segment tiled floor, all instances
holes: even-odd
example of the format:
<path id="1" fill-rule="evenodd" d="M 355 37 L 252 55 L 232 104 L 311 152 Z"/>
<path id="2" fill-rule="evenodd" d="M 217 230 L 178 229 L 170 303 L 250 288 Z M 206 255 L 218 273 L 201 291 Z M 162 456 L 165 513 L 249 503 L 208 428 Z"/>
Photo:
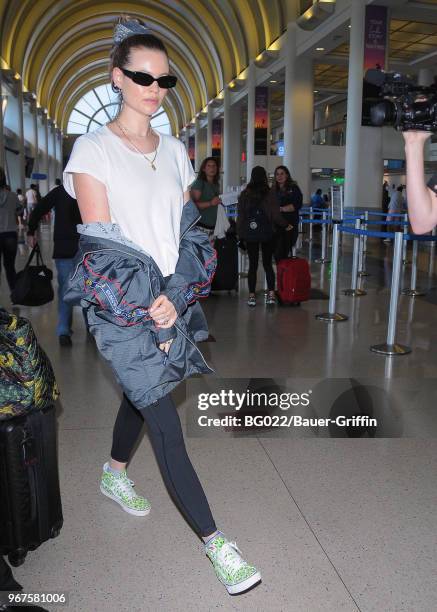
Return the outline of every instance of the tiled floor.
<path id="1" fill-rule="evenodd" d="M 297 308 L 278 308 L 267 311 L 262 303 L 250 311 L 245 303 L 246 290 L 243 283 L 240 295 L 213 295 L 204 305 L 215 342 L 203 344 L 201 349 L 220 377 L 289 379 L 328 390 L 330 378 L 365 379 L 385 386 L 393 399 L 384 427 L 374 439 L 328 439 L 328 433 L 309 432 L 307 439 L 270 433 L 241 437 L 223 431 L 212 437 L 186 436 L 187 447 L 206 491 L 218 525 L 239 544 L 247 558 L 261 568 L 263 583 L 245 595 L 230 597 L 216 579 L 201 546 L 169 498 L 162 481 L 147 437 L 142 437 L 128 471 L 138 490 L 146 493 L 153 506 L 148 518 L 131 517 L 98 492 L 100 468 L 108 455 L 119 392 L 106 365 L 100 359 L 93 342 L 86 337 L 80 312 L 76 312 L 72 350 L 59 347 L 55 335 L 56 303 L 37 308 L 20 308 L 21 315 L 30 317 L 41 343 L 52 360 L 62 394 L 59 406 L 59 456 L 65 523 L 60 536 L 30 553 L 24 565 L 13 572 L 28 590 L 68 590 L 71 612 L 112 612 L 202 610 L 248 610 L 304 612 L 334 611 L 431 612 L 437 600 L 436 560 L 437 538 L 437 419 L 436 415 L 437 337 L 433 299 L 401 299 L 397 340 L 414 348 L 410 355 L 389 359 L 370 352 L 369 345 L 384 341 L 388 314 L 390 248 L 376 243 L 369 255 L 368 295 L 355 300 L 340 295 L 337 308 L 351 317 L 345 323 L 330 325 L 315 320 L 314 315 L 327 309 L 327 300 L 312 300 Z M 184 424 L 191 410 L 189 383 L 181 385 L 174 394 Z M 312 265 L 313 285 L 328 292 L 328 266 Z M 422 249 L 420 283 L 433 288 L 436 278 L 429 275 L 429 250 Z M 347 287 L 351 262 L 349 245 L 345 241 L 339 287 Z M 2 304 L 9 306 L 3 275 L 0 293 Z M 44 229 L 44 251 L 50 255 L 49 233 Z M 23 246 L 18 268 L 26 253 Z M 403 434 L 404 439 L 384 438 Z"/>

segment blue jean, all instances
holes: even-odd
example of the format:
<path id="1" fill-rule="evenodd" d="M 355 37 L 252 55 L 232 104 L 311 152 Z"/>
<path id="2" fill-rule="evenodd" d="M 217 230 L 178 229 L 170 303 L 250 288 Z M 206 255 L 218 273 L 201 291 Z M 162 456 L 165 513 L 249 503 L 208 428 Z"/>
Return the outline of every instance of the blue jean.
<path id="1" fill-rule="evenodd" d="M 56 332 L 58 336 L 63 335 L 71 335 L 73 308 L 71 304 L 65 302 L 63 298 L 66 288 L 66 284 L 70 276 L 73 269 L 73 258 L 69 259 L 55 259 L 56 269 L 57 267 L 58 283 L 58 322 Z"/>

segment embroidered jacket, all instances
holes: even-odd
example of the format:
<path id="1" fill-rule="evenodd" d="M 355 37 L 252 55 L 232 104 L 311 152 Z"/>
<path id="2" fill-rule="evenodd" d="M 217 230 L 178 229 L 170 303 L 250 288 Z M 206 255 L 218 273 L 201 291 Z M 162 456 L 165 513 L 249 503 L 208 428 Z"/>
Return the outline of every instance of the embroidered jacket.
<path id="1" fill-rule="evenodd" d="M 121 234 L 119 226 L 109 223 L 95 223 L 77 226 L 80 238 L 72 275 L 68 284 L 64 299 L 85 309 L 90 330 L 102 355 L 109 363 L 128 398 L 139 408 L 147 406 L 168 393 L 182 380 L 194 374 L 212 372 L 195 343 L 208 337 L 208 328 L 198 299 L 208 296 L 216 265 L 216 254 L 205 233 L 195 227 L 199 214 L 197 208 L 191 201 L 184 205 L 181 221 L 179 257 L 174 274 L 165 280 L 152 257 Z M 171 329 L 157 329 L 149 313 L 149 307 L 160 294 L 165 294 L 174 305 L 179 317 Z M 170 338 L 174 338 L 168 354 L 159 349 L 159 344 Z"/>

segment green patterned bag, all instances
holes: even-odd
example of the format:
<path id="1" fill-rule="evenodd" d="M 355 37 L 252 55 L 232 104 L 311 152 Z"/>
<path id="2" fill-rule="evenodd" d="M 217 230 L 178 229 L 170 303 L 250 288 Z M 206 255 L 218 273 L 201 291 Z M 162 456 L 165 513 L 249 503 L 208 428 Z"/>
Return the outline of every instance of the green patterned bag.
<path id="1" fill-rule="evenodd" d="M 59 395 L 59 391 L 55 379 L 52 367 L 46 354 L 39 345 L 31 325 L 27 319 L 9 313 L 4 309 L 0 307 L 0 420 L 9 419 L 36 409 L 42 409 L 53 403 Z"/>

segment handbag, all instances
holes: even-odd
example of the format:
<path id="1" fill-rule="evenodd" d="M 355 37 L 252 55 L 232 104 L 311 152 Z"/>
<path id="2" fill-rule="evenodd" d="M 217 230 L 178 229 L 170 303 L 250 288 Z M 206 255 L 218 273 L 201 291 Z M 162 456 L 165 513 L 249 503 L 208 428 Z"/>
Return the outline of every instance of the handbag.
<path id="1" fill-rule="evenodd" d="M 11 293 L 11 300 L 13 304 L 29 306 L 39 306 L 48 303 L 54 299 L 54 293 L 52 285 L 53 272 L 45 266 L 38 243 L 32 250 L 24 269 L 17 274 L 16 283 L 14 288 Z M 37 260 L 36 265 L 31 265 L 33 259 L 36 254 Z"/>
<path id="2" fill-rule="evenodd" d="M 7 419 L 27 413 L 32 410 L 37 410 L 45 409 L 57 399 L 59 392 L 51 364 L 47 356 L 38 343 L 31 324 L 27 319 L 9 313 L 4 309 L 0 307 L 0 420 Z"/>

